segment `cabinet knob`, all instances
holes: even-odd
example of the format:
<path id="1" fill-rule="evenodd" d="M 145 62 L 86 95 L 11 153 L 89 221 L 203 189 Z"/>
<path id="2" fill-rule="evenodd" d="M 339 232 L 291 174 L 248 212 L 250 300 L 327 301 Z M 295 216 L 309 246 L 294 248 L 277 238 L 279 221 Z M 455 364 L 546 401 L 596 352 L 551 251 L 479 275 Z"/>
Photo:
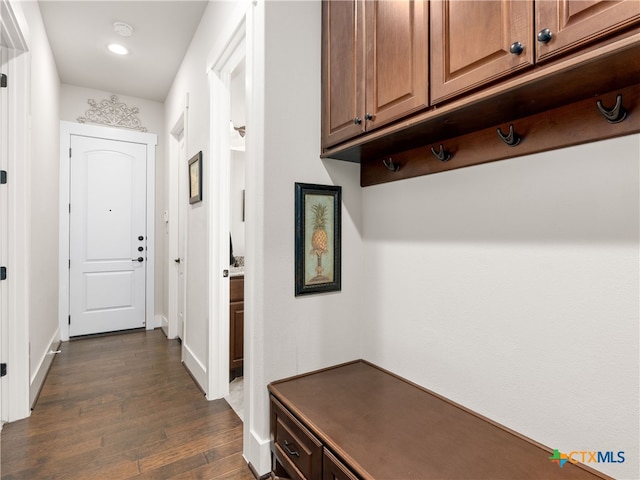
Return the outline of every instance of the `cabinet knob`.
<path id="1" fill-rule="evenodd" d="M 365 115 L 365 119 L 368 121 L 369 121 L 373 120 L 374 116 L 374 115 L 370 113 L 366 113 Z"/>
<path id="2" fill-rule="evenodd" d="M 354 123 L 354 124 L 358 125 L 362 123 L 362 119 L 359 117 L 355 117 L 353 121 Z"/>
<path id="3" fill-rule="evenodd" d="M 514 54 L 515 55 L 520 55 L 524 50 L 524 46 L 519 42 L 515 42 L 511 45 L 510 49 L 510 53 Z"/>
<path id="4" fill-rule="evenodd" d="M 551 32 L 548 28 L 546 28 L 538 32 L 537 37 L 538 42 L 545 43 L 545 44 L 549 42 L 552 38 L 553 36 Z"/>

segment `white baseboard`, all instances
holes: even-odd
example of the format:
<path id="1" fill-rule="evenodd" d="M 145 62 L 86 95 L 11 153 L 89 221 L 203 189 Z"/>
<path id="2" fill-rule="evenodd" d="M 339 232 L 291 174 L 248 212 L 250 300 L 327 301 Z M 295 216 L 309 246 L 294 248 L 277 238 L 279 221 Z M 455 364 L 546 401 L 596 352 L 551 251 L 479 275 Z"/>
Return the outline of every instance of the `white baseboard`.
<path id="1" fill-rule="evenodd" d="M 49 348 L 43 355 L 36 371 L 31 379 L 29 393 L 29 404 L 31 409 L 33 409 L 52 363 L 56 354 L 55 352 L 59 349 L 61 343 L 59 327 L 57 328 L 51 339 Z"/>
<path id="2" fill-rule="evenodd" d="M 183 356 L 182 361 L 194 379 L 203 391 L 203 392 L 207 392 L 207 372 L 205 367 L 194 354 L 187 344 L 183 342 Z"/>
<path id="3" fill-rule="evenodd" d="M 158 314 L 157 314 L 152 317 L 150 321 L 147 321 L 146 328 L 148 330 L 152 330 L 161 326 L 162 324 L 162 315 Z"/>
<path id="4" fill-rule="evenodd" d="M 245 423 L 244 434 L 243 456 L 247 462 L 251 464 L 258 474 L 262 476 L 268 473 L 271 469 L 270 438 L 263 438 L 260 436 L 253 430 L 248 428 Z"/>
<path id="5" fill-rule="evenodd" d="M 167 338 L 169 338 L 168 319 L 163 315 L 156 315 L 157 322 L 159 326 L 162 330 Z"/>

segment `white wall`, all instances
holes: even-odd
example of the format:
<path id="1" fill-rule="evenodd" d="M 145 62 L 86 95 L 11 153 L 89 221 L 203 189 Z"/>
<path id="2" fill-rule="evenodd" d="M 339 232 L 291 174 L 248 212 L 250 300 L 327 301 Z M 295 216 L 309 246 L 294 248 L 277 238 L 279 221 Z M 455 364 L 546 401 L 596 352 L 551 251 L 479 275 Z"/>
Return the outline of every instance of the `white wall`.
<path id="1" fill-rule="evenodd" d="M 188 356 L 185 361 L 204 389 L 209 350 L 207 343 L 209 328 L 209 274 L 208 267 L 209 227 L 207 223 L 207 212 L 210 202 L 210 189 L 206 179 L 213 160 L 210 155 L 210 125 L 209 86 L 207 74 L 207 56 L 221 33 L 225 31 L 225 20 L 232 16 L 238 7 L 237 2 L 224 2 L 214 1 L 209 3 L 180 68 L 165 102 L 165 131 L 168 139 L 168 134 L 183 113 L 188 102 L 186 145 L 186 158 L 189 159 L 199 151 L 203 151 L 203 202 L 187 206 L 186 285 L 185 314 L 186 321 L 183 344 Z M 167 192 L 171 183 L 177 178 L 179 168 L 187 168 L 172 163 L 173 159 L 167 158 L 165 173 Z M 168 209 L 168 199 L 164 209 Z"/>
<path id="2" fill-rule="evenodd" d="M 59 341 L 59 333 L 57 316 L 58 304 L 58 167 L 59 137 L 58 128 L 60 83 L 38 6 L 36 2 L 23 2 L 16 6 L 23 12 L 29 30 L 23 33 L 28 36 L 31 64 L 30 107 L 30 126 L 31 150 L 30 161 L 30 203 L 28 207 L 30 222 L 30 240 L 28 249 L 29 279 L 28 293 L 30 358 L 30 387 L 32 400 L 39 389 L 49 360 L 48 353 L 51 343 Z"/>
<path id="3" fill-rule="evenodd" d="M 361 355 L 360 305 L 361 299 L 360 274 L 362 262 L 360 231 L 360 195 L 358 165 L 319 160 L 321 2 L 270 2 L 251 4 L 247 51 L 252 65 L 246 68 L 256 75 L 248 81 L 253 94 L 264 101 L 264 110 L 259 106 L 260 115 L 248 119 L 247 140 L 254 150 L 246 156 L 247 186 L 247 214 L 252 211 L 253 219 L 247 217 L 245 328 L 250 351 L 246 347 L 245 374 L 249 388 L 245 418 L 245 457 L 263 474 L 269 469 L 269 425 L 267 383 L 276 379 L 357 358 Z M 342 292 L 298 298 L 294 297 L 294 182 L 343 185 L 343 255 Z M 165 104 L 166 131 L 170 129 L 182 113 L 187 93 L 189 98 L 187 156 L 203 149 L 205 169 L 209 161 L 209 94 L 206 74 L 207 54 L 221 49 L 238 17 L 239 9 L 248 7 L 228 2 L 210 2 Z M 189 208 L 188 233 L 187 319 L 197 338 L 187 337 L 185 342 L 204 362 L 208 348 L 203 342 L 208 331 L 206 254 L 207 228 L 204 209 L 209 206 L 205 184 L 205 198 L 201 205 Z M 166 172 L 172 172 L 177 166 L 169 165 Z"/>
<path id="4" fill-rule="evenodd" d="M 583 450 L 626 451 L 624 464 L 591 464 L 616 478 L 638 478 L 639 336 L 639 253 L 639 175 L 640 139 L 637 135 L 418 178 L 363 189 L 365 328 L 365 358 L 470 408 L 548 446 L 563 451 Z"/>
<path id="5" fill-rule="evenodd" d="M 65 84 L 60 84 L 60 120 L 66 121 L 77 122 L 78 118 L 86 116 L 86 112 L 91 108 L 87 101 L 91 99 L 99 102 L 110 99 L 112 94 L 116 94 L 119 102 L 124 103 L 131 108 L 136 106 L 139 110 L 137 116 L 141 121 L 142 126 L 146 127 L 148 133 L 154 133 L 158 135 L 158 144 L 156 148 L 156 178 L 155 187 L 156 191 L 155 214 L 155 317 L 166 315 L 167 311 L 163 286 L 167 273 L 168 265 L 167 261 L 168 233 L 163 217 L 164 211 L 168 208 L 165 204 L 165 161 L 166 137 L 164 115 L 164 107 L 162 103 L 150 100 L 121 95 L 116 92 L 108 92 Z"/>
<path id="6" fill-rule="evenodd" d="M 256 286 L 261 303 L 253 325 L 252 378 L 250 432 L 256 440 L 269 441 L 268 397 L 266 387 L 270 381 L 359 358 L 362 351 L 361 337 L 362 279 L 361 200 L 358 165 L 342 162 L 320 160 L 320 102 L 321 2 L 285 2 L 270 1 L 265 3 L 264 38 L 264 80 L 255 79 L 254 88 L 264 88 L 264 159 L 262 183 L 264 194 L 260 208 L 263 215 L 263 237 L 262 258 L 258 258 Z M 300 297 L 294 297 L 294 182 L 300 182 L 342 186 L 342 292 Z M 247 246 L 250 241 L 252 223 L 250 218 L 247 227 Z"/>

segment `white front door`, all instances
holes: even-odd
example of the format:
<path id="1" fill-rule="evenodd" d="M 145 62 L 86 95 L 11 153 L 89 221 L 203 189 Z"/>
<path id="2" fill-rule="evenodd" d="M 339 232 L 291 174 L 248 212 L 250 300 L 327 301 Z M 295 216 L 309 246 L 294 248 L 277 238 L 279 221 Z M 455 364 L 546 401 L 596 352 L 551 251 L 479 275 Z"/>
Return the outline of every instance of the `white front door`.
<path id="1" fill-rule="evenodd" d="M 70 304 L 69 335 L 74 336 L 138 328 L 145 326 L 146 256 L 146 144 L 71 135 L 70 175 Z"/>

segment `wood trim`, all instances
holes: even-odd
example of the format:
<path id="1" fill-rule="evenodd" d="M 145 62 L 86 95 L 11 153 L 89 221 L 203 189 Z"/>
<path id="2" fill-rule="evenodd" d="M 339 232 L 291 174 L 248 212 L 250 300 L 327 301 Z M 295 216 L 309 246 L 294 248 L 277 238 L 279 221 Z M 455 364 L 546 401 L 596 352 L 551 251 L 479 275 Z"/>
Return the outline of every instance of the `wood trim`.
<path id="1" fill-rule="evenodd" d="M 595 97 L 513 121 L 514 131 L 523 138 L 517 146 L 509 147 L 500 140 L 497 134 L 497 127 L 506 133 L 510 124 L 498 124 L 482 130 L 443 141 L 404 151 L 394 155 L 361 160 L 361 186 L 368 186 L 500 160 L 632 134 L 640 132 L 640 90 L 636 85 L 621 90 L 617 90 Z M 609 124 L 598 111 L 596 105 L 597 99 L 601 99 L 605 106 L 614 106 L 617 93 L 622 93 L 624 107 L 627 111 L 627 119 L 616 124 Z M 451 153 L 451 159 L 445 163 L 437 160 L 429 150 L 433 147 L 437 152 L 442 143 L 444 150 Z M 389 157 L 401 168 L 394 172 L 389 171 L 382 162 Z"/>

